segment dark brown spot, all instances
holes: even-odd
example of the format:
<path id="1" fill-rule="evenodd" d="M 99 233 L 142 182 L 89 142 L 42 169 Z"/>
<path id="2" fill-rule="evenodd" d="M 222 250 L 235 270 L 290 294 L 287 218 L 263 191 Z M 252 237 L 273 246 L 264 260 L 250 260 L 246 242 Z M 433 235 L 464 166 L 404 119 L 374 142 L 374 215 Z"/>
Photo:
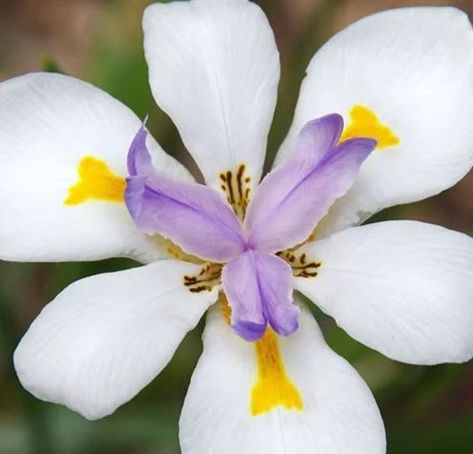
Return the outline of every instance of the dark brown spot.
<path id="1" fill-rule="evenodd" d="M 204 285 L 200 286 L 189 288 L 189 291 L 193 293 L 199 293 L 206 290 L 210 290 L 210 288 Z"/>
<path id="2" fill-rule="evenodd" d="M 243 186 L 242 179 L 245 169 L 245 165 L 240 165 L 240 166 L 237 173 L 237 185 L 240 202 L 242 202 L 244 197 L 243 192 Z"/>
<path id="3" fill-rule="evenodd" d="M 190 292 L 194 293 L 198 293 L 204 291 L 211 291 L 214 286 L 220 283 L 222 265 L 210 263 L 205 263 L 201 268 L 197 275 L 193 276 L 183 276 L 184 285 L 187 287 Z"/>
<path id="4" fill-rule="evenodd" d="M 314 277 L 318 275 L 317 269 L 321 267 L 322 263 L 318 261 L 309 261 L 305 252 L 299 255 L 295 254 L 290 251 L 284 251 L 277 254 L 290 265 L 293 271 L 293 275 L 297 277 Z"/>
<path id="5" fill-rule="evenodd" d="M 245 164 L 241 164 L 233 170 L 229 170 L 221 174 L 220 175 L 220 179 L 226 184 L 221 184 L 221 189 L 225 193 L 227 201 L 232 207 L 236 215 L 243 221 L 250 198 L 250 190 L 249 183 L 252 179 L 246 176 L 247 168 Z"/>
<path id="6" fill-rule="evenodd" d="M 233 205 L 235 201 L 234 196 L 233 189 L 233 185 L 231 184 L 232 176 L 232 172 L 230 171 L 228 171 L 226 175 L 228 184 L 228 190 L 230 202 Z"/>

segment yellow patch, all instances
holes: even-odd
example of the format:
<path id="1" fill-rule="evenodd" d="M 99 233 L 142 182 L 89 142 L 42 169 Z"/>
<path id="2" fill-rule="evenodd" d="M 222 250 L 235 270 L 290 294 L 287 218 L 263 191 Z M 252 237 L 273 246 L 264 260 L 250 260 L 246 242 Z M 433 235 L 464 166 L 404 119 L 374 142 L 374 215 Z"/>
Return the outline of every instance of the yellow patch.
<path id="1" fill-rule="evenodd" d="M 230 306 L 227 300 L 226 295 L 222 292 L 220 292 L 217 301 L 220 307 L 221 313 L 226 323 L 229 325 L 231 324 L 231 319 L 232 311 Z"/>
<path id="2" fill-rule="evenodd" d="M 361 137 L 370 138 L 377 140 L 377 148 L 381 149 L 392 146 L 399 145 L 400 141 L 399 137 L 395 135 L 390 127 L 380 122 L 375 113 L 363 105 L 354 105 L 350 112 L 350 122 L 345 128 L 341 137 L 340 142 L 353 138 Z"/>
<path id="3" fill-rule="evenodd" d="M 282 406 L 288 409 L 293 409 L 302 410 L 303 406 L 302 399 L 298 390 L 289 378 L 286 373 L 280 351 L 278 337 L 269 327 L 263 337 L 254 343 L 256 351 L 257 363 L 257 380 L 251 391 L 251 406 L 250 410 L 253 417 L 270 411 L 277 406 Z M 222 316 L 229 326 L 231 322 L 231 308 L 224 293 L 220 292 L 218 300 Z"/>
<path id="4" fill-rule="evenodd" d="M 154 235 L 153 239 L 162 249 L 166 250 L 169 255 L 179 260 L 195 264 L 203 264 L 204 262 L 203 260 L 197 257 L 188 254 L 183 251 L 180 247 L 175 244 L 170 240 L 165 238 L 158 235 Z"/>
<path id="5" fill-rule="evenodd" d="M 80 204 L 90 200 L 100 200 L 112 202 L 123 202 L 126 185 L 125 179 L 114 174 L 105 162 L 92 156 L 86 156 L 79 162 L 78 169 L 79 181 L 74 185 L 70 187 L 66 198 L 63 204 L 71 206 Z"/>
<path id="6" fill-rule="evenodd" d="M 282 406 L 288 409 L 302 410 L 303 405 L 300 393 L 296 387 L 289 378 L 286 373 L 280 351 L 278 337 L 269 327 L 262 338 L 255 342 L 257 358 L 257 369 L 258 375 L 257 380 L 251 392 L 251 415 L 256 416 L 268 412 L 278 406 Z"/>

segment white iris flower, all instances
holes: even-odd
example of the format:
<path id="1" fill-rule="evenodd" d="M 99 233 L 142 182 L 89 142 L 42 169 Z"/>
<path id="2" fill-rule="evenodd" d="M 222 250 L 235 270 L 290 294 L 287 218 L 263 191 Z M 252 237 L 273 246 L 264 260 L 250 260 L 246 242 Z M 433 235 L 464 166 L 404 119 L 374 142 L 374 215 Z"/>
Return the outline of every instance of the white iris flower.
<path id="1" fill-rule="evenodd" d="M 279 78 L 279 58 L 272 31 L 260 7 L 246 0 L 195 0 L 149 6 L 144 15 L 145 49 L 150 71 L 150 84 L 157 103 L 172 118 L 204 176 L 207 187 L 195 184 L 187 170 L 163 151 L 130 110 L 100 90 L 71 77 L 41 73 L 25 75 L 0 84 L 0 258 L 14 261 L 75 261 L 127 256 L 145 264 L 138 268 L 86 278 L 69 286 L 39 314 L 15 351 L 15 366 L 23 387 L 42 400 L 63 404 L 90 419 L 104 418 L 133 397 L 166 366 L 180 342 L 208 310 L 203 353 L 192 378 L 180 420 L 180 440 L 183 453 L 252 453 L 379 454 L 386 451 L 383 423 L 372 394 L 354 369 L 327 346 L 313 317 L 293 292 L 293 288 L 312 300 L 354 338 L 393 359 L 418 365 L 468 361 L 473 355 L 473 241 L 469 236 L 420 222 L 394 221 L 358 226 L 383 208 L 424 199 L 454 185 L 473 165 L 473 31 L 464 13 L 452 8 L 412 8 L 387 11 L 363 19 L 335 36 L 312 59 L 303 83 L 292 126 L 278 154 L 275 169 L 259 185 Z"/>

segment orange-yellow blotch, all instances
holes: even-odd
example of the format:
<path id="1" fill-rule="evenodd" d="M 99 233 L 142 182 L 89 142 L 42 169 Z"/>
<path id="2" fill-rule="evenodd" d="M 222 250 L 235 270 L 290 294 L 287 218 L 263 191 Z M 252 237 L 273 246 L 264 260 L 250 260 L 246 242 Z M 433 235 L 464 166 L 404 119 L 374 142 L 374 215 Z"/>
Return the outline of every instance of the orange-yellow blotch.
<path id="1" fill-rule="evenodd" d="M 279 346 L 279 341 L 277 336 L 269 327 L 262 338 L 255 342 L 256 353 L 257 357 L 257 380 L 251 392 L 251 415 L 256 416 L 268 412 L 278 406 L 282 406 L 290 410 L 302 410 L 303 404 L 301 396 L 297 388 L 287 375 L 283 362 Z"/>
<path id="2" fill-rule="evenodd" d="M 377 140 L 377 148 L 381 149 L 393 146 L 399 145 L 400 141 L 399 137 L 395 135 L 391 128 L 387 125 L 381 123 L 376 114 L 368 108 L 362 105 L 354 105 L 350 112 L 350 123 L 345 127 L 340 140 L 340 143 L 348 139 L 359 137 L 370 138 Z"/>
<path id="3" fill-rule="evenodd" d="M 74 185 L 69 188 L 68 194 L 64 202 L 65 205 L 77 205 L 90 200 L 99 200 L 113 202 L 123 202 L 126 185 L 125 179 L 114 174 L 105 162 L 92 156 L 86 156 L 79 162 L 78 169 L 79 181 Z"/>
<path id="4" fill-rule="evenodd" d="M 221 313 L 226 323 L 229 325 L 231 324 L 231 319 L 232 311 L 225 294 L 222 292 L 220 292 L 217 301 L 220 307 Z"/>

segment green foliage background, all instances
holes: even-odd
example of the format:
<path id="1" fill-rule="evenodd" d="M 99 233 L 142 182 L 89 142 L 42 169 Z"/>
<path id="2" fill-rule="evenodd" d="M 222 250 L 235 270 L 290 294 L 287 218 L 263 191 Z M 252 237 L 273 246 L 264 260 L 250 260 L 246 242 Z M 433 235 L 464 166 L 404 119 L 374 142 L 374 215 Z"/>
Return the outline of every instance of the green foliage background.
<path id="1" fill-rule="evenodd" d="M 187 337 L 164 372 L 134 399 L 105 420 L 90 422 L 62 407 L 37 401 L 21 388 L 14 373 L 11 357 L 15 346 L 43 305 L 68 284 L 82 277 L 102 272 L 127 268 L 136 264 L 123 260 L 109 260 L 95 263 L 37 264 L 0 264 L 0 453 L 10 454 L 49 453 L 178 453 L 178 416 L 192 371 L 201 350 L 201 325 Z M 373 390 L 385 420 L 390 454 L 470 454 L 473 450 L 473 368 L 471 364 L 428 367 L 409 366 L 392 361 L 352 340 L 327 317 L 317 311 L 317 316 L 330 346 L 353 364 Z M 164 148 L 185 162 L 191 163 L 176 130 L 166 115 L 157 108 L 151 96 L 147 79 L 147 68 L 142 50 L 141 15 L 147 0 L 132 1 L 90 1 L 96 8 L 96 22 L 90 44 L 81 63 L 82 71 L 71 70 L 45 46 L 25 66 L 9 67 L 8 50 L 16 44 L 5 39 L 5 31 L 0 29 L 0 75 L 39 69 L 63 71 L 90 81 L 124 102 L 142 117 L 150 113 L 149 127 Z M 269 160 L 273 156 L 289 125 L 305 66 L 316 49 L 334 32 L 367 13 L 393 6 L 423 4 L 423 1 L 402 2 L 384 1 L 321 1 L 261 0 L 261 4 L 274 28 L 281 52 L 282 76 L 277 110 L 269 141 Z M 464 231 L 470 231 L 473 224 L 473 208 L 465 196 L 473 194 L 473 182 L 470 175 L 456 188 L 431 200 L 381 213 L 377 218 L 413 218 L 435 222 Z M 17 11 L 10 8 L 7 1 L 0 1 L 3 20 L 18 20 Z M 37 8 L 44 6 L 47 2 L 24 1 L 26 7 Z M 471 2 L 434 2 L 438 4 L 458 4 L 466 9 L 471 8 Z M 306 2 L 304 13 L 295 14 L 296 6 Z M 61 13 L 64 21 L 73 20 L 65 13 Z"/>

